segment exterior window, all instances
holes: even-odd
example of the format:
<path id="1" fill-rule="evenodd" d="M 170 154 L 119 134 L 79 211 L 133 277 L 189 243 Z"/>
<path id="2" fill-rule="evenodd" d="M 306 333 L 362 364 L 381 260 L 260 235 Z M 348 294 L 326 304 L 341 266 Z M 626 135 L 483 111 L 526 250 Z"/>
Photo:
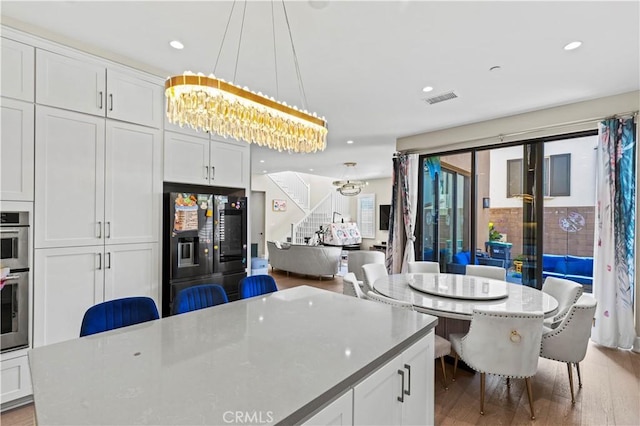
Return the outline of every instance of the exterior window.
<path id="1" fill-rule="evenodd" d="M 571 154 L 567 154 L 553 155 L 544 159 L 543 184 L 543 192 L 544 196 L 570 196 Z M 507 160 L 507 197 L 511 198 L 522 194 L 522 159 Z"/>

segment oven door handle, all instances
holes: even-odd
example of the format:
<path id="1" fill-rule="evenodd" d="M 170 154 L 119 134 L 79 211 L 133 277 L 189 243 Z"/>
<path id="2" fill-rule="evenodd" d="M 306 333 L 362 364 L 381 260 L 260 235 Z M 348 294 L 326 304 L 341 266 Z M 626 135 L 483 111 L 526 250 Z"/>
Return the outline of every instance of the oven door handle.
<path id="1" fill-rule="evenodd" d="M 7 281 L 20 279 L 21 277 L 21 275 L 17 274 L 10 274 L 3 278 Z"/>

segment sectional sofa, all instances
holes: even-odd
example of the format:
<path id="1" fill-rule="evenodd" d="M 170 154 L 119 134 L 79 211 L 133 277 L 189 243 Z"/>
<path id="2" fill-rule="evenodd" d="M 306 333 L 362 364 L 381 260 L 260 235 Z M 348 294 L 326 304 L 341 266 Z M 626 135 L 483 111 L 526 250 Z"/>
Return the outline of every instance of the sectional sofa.
<path id="1" fill-rule="evenodd" d="M 330 275 L 333 276 L 338 272 L 341 260 L 342 247 L 333 246 L 318 246 L 294 245 L 281 243 L 279 248 L 275 242 L 268 241 L 267 244 L 269 263 L 273 269 L 301 274 L 321 277 Z"/>
<path id="2" fill-rule="evenodd" d="M 564 278 L 582 284 L 589 289 L 593 282 L 593 257 L 582 257 L 567 255 L 543 254 L 543 277 L 551 276 L 555 277 Z"/>

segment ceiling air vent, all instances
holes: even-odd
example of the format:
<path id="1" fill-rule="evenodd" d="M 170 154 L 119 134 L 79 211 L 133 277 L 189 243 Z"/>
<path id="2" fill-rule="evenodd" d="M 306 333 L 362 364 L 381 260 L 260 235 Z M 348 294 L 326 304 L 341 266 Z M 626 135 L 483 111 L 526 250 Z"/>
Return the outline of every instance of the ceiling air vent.
<path id="1" fill-rule="evenodd" d="M 430 105 L 446 101 L 457 98 L 458 96 L 452 91 L 451 91 L 439 95 L 424 99 L 424 101 Z"/>

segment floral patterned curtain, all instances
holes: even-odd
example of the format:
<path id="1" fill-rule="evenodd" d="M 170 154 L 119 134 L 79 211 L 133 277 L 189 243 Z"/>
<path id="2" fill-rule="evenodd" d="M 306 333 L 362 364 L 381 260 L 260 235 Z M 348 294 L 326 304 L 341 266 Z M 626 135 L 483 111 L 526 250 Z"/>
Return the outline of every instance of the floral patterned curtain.
<path id="1" fill-rule="evenodd" d="M 636 337 L 634 326 L 633 299 L 635 280 L 635 252 L 634 254 L 636 203 L 635 192 L 636 124 L 633 118 L 611 119 L 601 122 L 599 126 L 599 138 L 597 150 L 596 191 L 596 207 L 597 223 L 595 235 L 595 257 L 593 293 L 598 302 L 592 339 L 599 344 L 610 347 L 631 348 Z"/>
<path id="2" fill-rule="evenodd" d="M 386 261 L 387 269 L 390 273 L 396 273 L 407 272 L 408 262 L 415 260 L 414 244 L 415 240 L 414 236 L 417 205 L 418 167 L 418 154 L 399 154 L 393 159 L 392 196 L 389 224 L 389 234 L 387 248 L 387 257 Z"/>

